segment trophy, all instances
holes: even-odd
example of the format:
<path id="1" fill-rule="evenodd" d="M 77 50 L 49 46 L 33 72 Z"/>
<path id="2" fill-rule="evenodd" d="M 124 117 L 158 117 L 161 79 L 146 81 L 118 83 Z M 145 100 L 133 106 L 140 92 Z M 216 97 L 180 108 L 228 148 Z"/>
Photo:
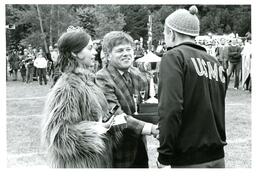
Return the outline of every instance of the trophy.
<path id="1" fill-rule="evenodd" d="M 142 99 L 142 103 L 146 102 L 145 101 L 145 90 L 141 90 L 143 91 L 140 91 L 140 95 Z"/>
<path id="2" fill-rule="evenodd" d="M 137 108 L 138 100 L 138 95 L 137 94 L 133 94 L 133 98 L 135 105 L 135 110 L 134 114 L 137 115 L 138 115 L 138 106 Z"/>
<path id="3" fill-rule="evenodd" d="M 137 95 L 133 94 L 133 96 L 135 103 L 135 107 L 136 107 L 135 111 L 136 111 L 134 114 L 137 119 L 147 122 L 155 124 L 157 124 L 159 119 L 158 110 L 158 99 L 155 98 L 155 90 L 154 85 L 153 78 L 151 78 L 150 83 L 149 90 L 149 94 L 150 98 L 148 99 L 146 99 L 146 91 L 144 90 L 139 91 L 139 94 L 143 102 L 138 105 Z M 138 106 L 138 111 L 137 108 L 137 104 Z"/>
<path id="4" fill-rule="evenodd" d="M 157 104 L 158 103 L 158 99 L 155 98 L 155 90 L 154 86 L 153 77 L 150 79 L 149 94 L 150 98 L 146 101 L 145 100 L 146 103 Z"/>

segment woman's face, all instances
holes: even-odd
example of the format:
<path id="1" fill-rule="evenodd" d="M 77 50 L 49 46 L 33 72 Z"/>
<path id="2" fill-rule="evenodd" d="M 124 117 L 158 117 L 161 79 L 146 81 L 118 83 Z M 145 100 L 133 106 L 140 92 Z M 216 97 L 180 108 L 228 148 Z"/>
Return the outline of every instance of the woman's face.
<path id="1" fill-rule="evenodd" d="M 91 65 L 92 65 L 92 63 L 94 60 L 95 56 L 92 51 L 93 45 L 92 40 L 91 42 L 91 38 L 87 46 L 82 49 L 77 55 L 77 59 L 80 64 L 85 65 L 88 67 Z"/>

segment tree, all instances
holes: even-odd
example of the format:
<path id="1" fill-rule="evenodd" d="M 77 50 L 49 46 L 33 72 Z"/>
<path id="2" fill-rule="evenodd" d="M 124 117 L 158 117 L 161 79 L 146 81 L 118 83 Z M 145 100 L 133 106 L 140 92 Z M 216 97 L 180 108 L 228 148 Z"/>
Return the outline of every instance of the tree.
<path id="1" fill-rule="evenodd" d="M 158 41 L 163 39 L 163 30 L 165 19 L 171 13 L 178 8 L 183 8 L 188 9 L 191 5 L 57 5 L 47 4 L 45 5 L 37 5 L 39 6 L 42 18 L 42 25 L 46 39 L 47 45 L 56 43 L 61 34 L 66 31 L 67 27 L 71 25 L 76 26 L 78 25 L 84 27 L 89 34 L 94 38 L 101 38 L 108 32 L 115 30 L 122 30 L 130 34 L 133 38 L 138 40 L 142 37 L 145 45 L 148 38 L 148 15 L 151 14 L 153 22 L 152 29 L 153 44 L 157 45 Z M 200 22 L 200 35 L 208 34 L 208 32 L 220 34 L 228 34 L 232 32 L 237 33 L 241 36 L 244 36 L 246 32 L 251 31 L 251 5 L 197 5 L 198 9 L 198 15 Z M 23 45 L 25 48 L 29 43 L 36 47 L 44 47 L 43 36 L 42 37 L 36 6 L 32 4 L 27 5 L 19 4 L 6 4 L 6 25 L 11 25 L 15 26 L 15 29 L 6 29 L 7 45 L 8 50 L 12 46 Z"/>
<path id="2" fill-rule="evenodd" d="M 119 8 L 121 8 L 121 11 L 124 15 L 126 24 L 123 29 L 125 31 L 131 35 L 134 39 L 139 40 L 141 36 L 146 43 L 147 36 L 147 34 L 148 28 L 147 30 L 148 17 L 149 13 L 147 8 L 146 6 L 136 5 L 123 5 Z"/>
<path id="3" fill-rule="evenodd" d="M 6 25 L 10 25 L 16 27 L 12 29 L 10 29 L 6 28 L 6 46 L 7 50 L 14 49 L 18 49 L 18 46 L 20 41 L 27 33 L 29 31 L 30 25 L 26 24 L 21 25 L 17 25 L 17 23 L 19 19 L 19 11 L 24 11 L 30 7 L 26 5 L 6 5 Z"/>
<path id="4" fill-rule="evenodd" d="M 120 11 L 120 7 L 115 5 L 97 5 L 96 8 L 95 15 L 98 23 L 95 28 L 96 36 L 97 38 L 101 38 L 107 33 L 111 31 L 122 31 L 124 26 L 125 26 L 124 16 Z"/>
<path id="5" fill-rule="evenodd" d="M 209 5 L 211 6 L 199 6 L 199 12 L 200 16 L 199 16 L 201 24 L 200 26 L 201 28 L 201 35 L 207 34 L 208 32 L 219 33 L 221 34 L 224 33 L 228 34 L 232 32 L 237 33 L 241 36 L 244 36 L 246 32 L 250 31 L 251 29 L 251 6 L 247 5 L 213 5 L 215 6 Z"/>
<path id="6" fill-rule="evenodd" d="M 38 14 L 38 18 L 40 23 L 40 27 L 41 31 L 42 39 L 44 43 L 46 53 L 49 53 L 47 44 L 46 39 L 46 37 L 44 31 L 42 20 L 41 13 L 38 5 L 36 5 L 37 12 Z"/>
<path id="7" fill-rule="evenodd" d="M 169 14 L 170 15 L 173 11 L 174 12 L 177 7 L 172 5 L 173 6 L 165 5 L 167 6 L 162 6 L 159 10 L 155 11 L 152 13 L 153 17 L 153 44 L 155 47 L 158 43 L 160 41 L 164 39 L 163 33 L 164 29 L 164 26 L 165 20 Z"/>
<path id="8" fill-rule="evenodd" d="M 96 16 L 96 10 L 94 6 L 88 6 L 86 7 L 78 7 L 76 10 L 77 17 L 79 22 L 79 26 L 83 27 L 92 37 L 94 37 L 96 36 L 96 32 L 95 29 L 98 24 L 99 26 Z"/>
<path id="9" fill-rule="evenodd" d="M 74 12 L 69 7 L 69 5 L 58 5 L 53 9 L 53 5 L 37 5 L 39 6 L 42 19 L 42 26 L 44 30 L 44 35 L 41 35 L 40 23 L 38 19 L 38 13 L 35 5 L 9 5 L 5 8 L 7 8 L 7 23 L 13 22 L 17 28 L 17 31 L 15 28 L 15 33 L 20 32 L 15 40 L 17 45 L 19 44 L 25 47 L 30 44 L 35 47 L 44 47 L 44 43 L 43 39 L 45 35 L 48 45 L 49 44 L 57 41 L 60 34 L 66 30 L 69 25 L 77 24 L 77 20 L 74 17 Z"/>

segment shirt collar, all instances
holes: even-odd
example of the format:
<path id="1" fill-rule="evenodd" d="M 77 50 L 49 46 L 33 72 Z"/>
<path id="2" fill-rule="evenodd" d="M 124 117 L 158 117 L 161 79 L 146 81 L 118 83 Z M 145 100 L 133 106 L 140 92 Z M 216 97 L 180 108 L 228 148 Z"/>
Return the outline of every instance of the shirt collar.
<path id="1" fill-rule="evenodd" d="M 185 43 L 180 43 L 180 44 L 173 47 L 168 47 L 167 51 L 168 50 L 170 50 L 181 45 L 186 45 L 191 47 L 196 48 L 200 50 L 206 51 L 207 50 L 203 47 L 194 43 L 190 42 L 183 42 Z"/>
<path id="2" fill-rule="evenodd" d="M 124 71 L 117 69 L 117 70 L 123 77 Z M 130 67 L 128 70 L 129 74 L 130 72 Z"/>

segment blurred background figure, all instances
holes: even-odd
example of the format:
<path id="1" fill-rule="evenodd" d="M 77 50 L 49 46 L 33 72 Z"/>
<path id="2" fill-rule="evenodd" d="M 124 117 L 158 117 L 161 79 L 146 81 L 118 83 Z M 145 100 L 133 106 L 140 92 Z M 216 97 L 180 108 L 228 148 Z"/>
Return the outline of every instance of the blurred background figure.
<path id="1" fill-rule="evenodd" d="M 252 55 L 251 38 L 251 34 L 247 32 L 245 44 L 243 49 L 241 53 L 242 57 L 242 86 L 244 90 L 248 90 L 251 91 L 251 61 Z"/>
<path id="2" fill-rule="evenodd" d="M 29 83 L 33 81 L 33 74 L 35 69 L 34 68 L 34 63 L 33 65 L 34 61 L 34 56 L 31 54 L 29 52 L 25 60 L 25 64 L 27 72 L 26 73 L 26 83 Z"/>
<path id="3" fill-rule="evenodd" d="M 13 50 L 9 56 L 10 72 L 9 70 L 10 76 L 13 75 L 13 81 L 17 81 L 17 75 L 19 67 L 20 61 L 17 51 L 18 50 Z"/>
<path id="4" fill-rule="evenodd" d="M 234 82 L 234 89 L 238 89 L 239 87 L 239 73 L 241 69 L 241 47 L 239 46 L 238 45 L 236 38 L 233 38 L 231 42 L 231 46 L 229 46 L 228 51 L 229 62 L 228 73 L 228 85 L 230 81 L 230 78 L 233 72 L 234 72 L 235 81 Z"/>
<path id="5" fill-rule="evenodd" d="M 144 56 L 144 52 L 142 46 L 141 48 L 140 43 L 137 39 L 135 42 L 135 46 L 134 53 L 135 61 L 139 58 L 143 57 Z"/>
<path id="6" fill-rule="evenodd" d="M 44 80 L 44 84 L 47 85 L 46 73 L 47 65 L 47 61 L 45 57 L 44 57 L 42 52 L 39 52 L 34 62 L 34 66 L 37 68 L 37 72 L 39 77 L 39 84 L 42 85 L 42 80 Z"/>
<path id="7" fill-rule="evenodd" d="M 220 39 L 220 43 L 219 45 L 216 49 L 216 51 L 215 49 L 217 59 L 221 64 L 225 70 L 228 68 L 228 46 L 226 40 L 223 38 Z"/>
<path id="8" fill-rule="evenodd" d="M 166 48 L 166 43 L 164 42 L 159 42 L 159 45 L 157 46 L 155 54 L 160 57 L 164 56 L 162 55 L 166 52 L 167 46 Z"/>
<path id="9" fill-rule="evenodd" d="M 22 60 L 20 64 L 20 72 L 21 74 L 22 82 L 25 82 L 26 80 L 26 69 L 25 60 Z"/>

